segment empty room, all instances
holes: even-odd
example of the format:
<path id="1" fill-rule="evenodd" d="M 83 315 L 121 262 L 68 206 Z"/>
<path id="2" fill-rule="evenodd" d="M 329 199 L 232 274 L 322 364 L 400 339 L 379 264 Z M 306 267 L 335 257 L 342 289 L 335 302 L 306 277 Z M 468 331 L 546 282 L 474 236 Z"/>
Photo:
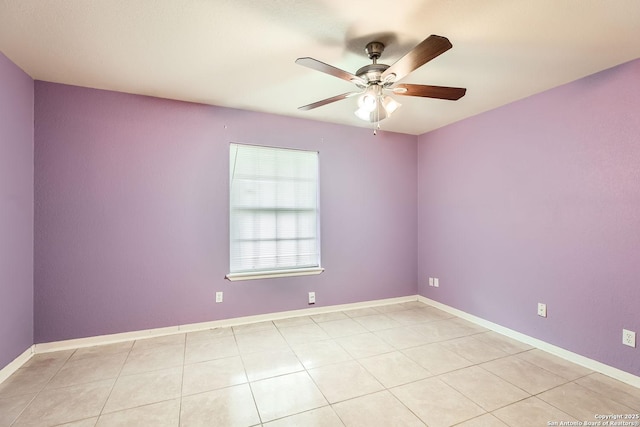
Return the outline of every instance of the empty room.
<path id="1" fill-rule="evenodd" d="M 310 1 L 202 0 L 81 1 L 0 0 L 0 427 L 211 426 L 424 426 L 433 427 L 640 426 L 640 199 L 640 10 L 637 0 L 490 0 Z"/>

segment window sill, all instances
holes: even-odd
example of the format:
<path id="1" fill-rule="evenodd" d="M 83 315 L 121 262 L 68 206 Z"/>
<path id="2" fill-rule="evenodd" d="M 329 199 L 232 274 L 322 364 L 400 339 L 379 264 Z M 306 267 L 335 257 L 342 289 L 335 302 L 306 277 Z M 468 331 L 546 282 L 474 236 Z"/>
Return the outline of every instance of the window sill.
<path id="1" fill-rule="evenodd" d="M 230 273 L 225 276 L 226 279 L 230 281 L 236 281 L 260 279 L 287 277 L 298 276 L 317 275 L 323 272 L 325 268 L 317 267 L 311 268 L 282 270 L 236 273 Z"/>

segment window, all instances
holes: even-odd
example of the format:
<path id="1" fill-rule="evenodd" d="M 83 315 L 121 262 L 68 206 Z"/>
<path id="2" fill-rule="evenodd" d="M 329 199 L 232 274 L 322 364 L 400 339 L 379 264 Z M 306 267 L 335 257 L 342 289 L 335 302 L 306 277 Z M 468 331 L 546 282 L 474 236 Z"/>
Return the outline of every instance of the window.
<path id="1" fill-rule="evenodd" d="M 318 274 L 323 271 L 320 264 L 318 166 L 318 152 L 236 144 L 230 144 L 230 273 L 226 276 L 230 280 L 239 280 L 296 275 Z"/>

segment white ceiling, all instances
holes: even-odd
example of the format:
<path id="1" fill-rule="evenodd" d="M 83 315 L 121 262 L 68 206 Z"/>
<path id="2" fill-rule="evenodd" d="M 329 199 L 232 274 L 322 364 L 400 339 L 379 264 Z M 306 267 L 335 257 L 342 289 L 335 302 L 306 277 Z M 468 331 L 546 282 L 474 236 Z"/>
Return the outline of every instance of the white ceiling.
<path id="1" fill-rule="evenodd" d="M 616 65 L 640 57 L 640 0 L 350 0 L 0 0 L 0 50 L 34 79 L 252 110 L 358 126 L 371 126 L 353 116 L 357 99 L 351 98 L 307 112 L 297 111 L 297 107 L 354 89 L 349 82 L 294 64 L 297 57 L 309 56 L 351 72 L 370 62 L 363 51 L 366 43 L 377 39 L 388 44 L 380 62 L 390 64 L 432 33 L 448 37 L 454 47 L 405 78 L 404 83 L 467 87 L 467 94 L 459 102 L 396 96 L 404 106 L 380 125 L 386 130 L 412 134 L 419 134 Z"/>

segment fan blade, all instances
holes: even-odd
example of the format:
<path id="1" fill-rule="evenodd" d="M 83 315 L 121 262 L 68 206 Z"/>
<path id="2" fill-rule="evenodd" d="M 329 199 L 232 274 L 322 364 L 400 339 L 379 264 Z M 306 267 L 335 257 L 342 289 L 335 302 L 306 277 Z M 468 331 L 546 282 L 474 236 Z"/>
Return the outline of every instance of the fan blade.
<path id="1" fill-rule="evenodd" d="M 298 58 L 294 63 L 325 73 L 331 75 L 350 82 L 358 82 L 364 85 L 366 82 L 362 79 L 350 73 L 317 60 L 309 57 L 305 57 L 303 58 Z"/>
<path id="2" fill-rule="evenodd" d="M 397 84 L 392 89 L 395 95 L 413 96 L 452 100 L 457 100 L 464 96 L 466 92 L 466 88 L 436 86 L 409 84 Z"/>
<path id="3" fill-rule="evenodd" d="M 342 94 L 329 98 L 310 104 L 300 107 L 298 107 L 299 110 L 306 111 L 319 107 L 341 100 L 354 95 L 358 94 L 360 92 L 348 92 L 343 94 Z"/>
<path id="4" fill-rule="evenodd" d="M 395 81 L 399 81 L 413 71 L 453 47 L 450 41 L 445 37 L 435 35 L 431 35 L 397 61 L 382 73 L 381 80 L 391 74 L 395 74 Z"/>

